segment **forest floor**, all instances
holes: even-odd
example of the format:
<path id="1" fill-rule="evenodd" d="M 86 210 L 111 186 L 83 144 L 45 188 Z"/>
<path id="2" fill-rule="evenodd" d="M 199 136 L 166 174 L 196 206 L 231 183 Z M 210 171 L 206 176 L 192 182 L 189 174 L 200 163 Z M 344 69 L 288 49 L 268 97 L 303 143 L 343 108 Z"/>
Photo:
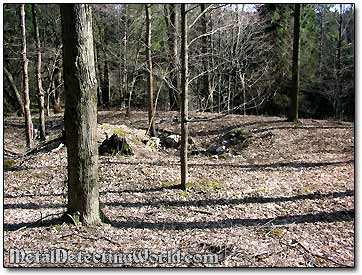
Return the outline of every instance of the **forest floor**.
<path id="1" fill-rule="evenodd" d="M 189 156 L 189 171 L 191 186 L 200 185 L 185 192 L 171 187 L 180 179 L 180 163 L 177 149 L 149 149 L 141 140 L 147 126 L 147 113 L 134 111 L 131 118 L 125 118 L 123 111 L 98 111 L 99 141 L 104 137 L 105 129 L 124 128 L 136 154 L 132 156 L 100 156 L 99 161 L 100 198 L 103 211 L 112 223 L 88 228 L 78 225 L 53 223 L 54 219 L 64 213 L 66 202 L 66 147 L 49 144 L 43 149 L 24 155 L 23 120 L 13 117 L 4 119 L 4 154 L 8 164 L 4 171 L 4 266 L 209 266 L 244 267 L 317 267 L 354 266 L 354 123 L 321 120 L 303 119 L 297 124 L 286 122 L 284 118 L 274 117 L 230 115 L 222 118 L 190 124 L 190 134 L 195 146 L 206 147 L 221 135 L 236 127 L 247 129 L 251 134 L 249 145 L 238 155 L 215 156 L 193 155 Z M 118 253 L 118 263 L 109 263 L 107 256 L 95 264 L 85 258 L 83 263 L 74 262 L 51 264 L 29 262 L 10 263 L 9 253 L 12 248 L 23 249 L 27 252 L 41 251 L 46 252 L 52 249 L 68 249 L 68 257 L 72 253 Z M 175 119 L 177 112 L 159 112 L 156 120 L 158 128 L 172 132 L 180 133 L 180 125 Z M 63 125 L 61 113 L 48 118 L 47 126 L 51 139 L 60 134 Z M 204 113 L 190 113 L 195 118 L 213 118 L 216 114 Z M 193 255 L 192 262 L 177 262 L 178 255 Z M 135 253 L 134 263 L 127 260 L 121 253 Z M 217 263 L 205 263 L 208 254 L 216 255 Z"/>

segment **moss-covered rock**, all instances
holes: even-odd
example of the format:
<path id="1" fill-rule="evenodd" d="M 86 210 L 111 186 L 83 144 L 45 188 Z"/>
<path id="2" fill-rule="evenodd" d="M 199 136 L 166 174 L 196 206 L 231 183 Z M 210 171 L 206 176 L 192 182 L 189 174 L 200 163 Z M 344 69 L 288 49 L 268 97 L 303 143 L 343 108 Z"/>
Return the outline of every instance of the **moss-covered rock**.
<path id="1" fill-rule="evenodd" d="M 106 138 L 99 147 L 99 155 L 115 155 L 119 154 L 124 155 L 133 155 L 133 152 L 131 147 L 127 142 L 125 137 L 124 136 L 120 136 L 116 134 L 113 134 L 110 138 Z"/>
<path id="2" fill-rule="evenodd" d="M 149 149 L 147 150 L 153 151 L 157 151 L 157 150 L 160 145 L 160 139 L 156 137 L 152 137 L 152 138 L 149 139 L 151 140 L 146 141 L 146 147 Z"/>
<path id="3" fill-rule="evenodd" d="M 206 152 L 211 155 L 221 155 L 225 154 L 230 153 L 233 155 L 236 155 L 240 153 L 240 151 L 248 145 L 248 141 L 251 136 L 250 132 L 242 128 L 235 128 L 221 136 L 217 141 L 209 146 Z"/>
<path id="4" fill-rule="evenodd" d="M 235 128 L 223 135 L 221 139 L 223 140 L 221 142 L 228 146 L 230 145 L 234 145 L 244 143 L 250 136 L 250 132 L 242 128 Z"/>

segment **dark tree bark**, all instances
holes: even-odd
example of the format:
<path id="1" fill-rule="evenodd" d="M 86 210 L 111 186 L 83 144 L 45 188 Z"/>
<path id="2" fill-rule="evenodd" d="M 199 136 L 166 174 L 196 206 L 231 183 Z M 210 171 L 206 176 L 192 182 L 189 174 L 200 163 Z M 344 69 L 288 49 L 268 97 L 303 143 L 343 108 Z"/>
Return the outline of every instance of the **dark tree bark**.
<path id="1" fill-rule="evenodd" d="M 148 113 L 149 129 L 148 134 L 153 137 L 155 137 L 156 133 L 154 121 L 154 115 L 155 117 L 154 111 L 153 88 L 153 75 L 152 58 L 151 45 L 152 47 L 151 38 L 152 37 L 151 30 L 151 18 L 150 9 L 149 5 L 145 4 L 146 22 L 146 48 L 147 70 L 147 79 L 148 101 Z"/>
<path id="2" fill-rule="evenodd" d="M 169 65 L 168 71 L 170 71 L 170 79 L 172 87 L 169 87 L 169 96 L 170 110 L 179 110 L 180 102 L 180 97 L 178 92 L 180 88 L 179 74 L 178 69 L 179 60 L 178 47 L 177 22 L 176 4 L 169 4 L 165 6 L 165 19 L 167 27 L 168 43 L 168 55 L 170 60 Z"/>
<path id="3" fill-rule="evenodd" d="M 187 156 L 188 144 L 188 76 L 188 35 L 187 16 L 185 8 L 186 4 L 181 4 L 181 148 L 180 152 L 181 164 L 181 188 L 185 190 L 188 177 L 188 160 Z"/>
<path id="4" fill-rule="evenodd" d="M 18 105 L 21 115 L 23 116 L 25 115 L 24 106 L 24 105 L 21 94 L 20 93 L 18 90 L 14 80 L 11 73 L 9 71 L 4 64 L 4 73 L 13 91 L 16 98 L 16 101 Z"/>
<path id="5" fill-rule="evenodd" d="M 40 137 L 41 141 L 46 139 L 45 126 L 45 119 L 44 96 L 44 91 L 42 85 L 41 69 L 42 61 L 41 46 L 39 34 L 39 30 L 37 16 L 37 9 L 36 4 L 32 4 L 33 25 L 34 27 L 34 35 L 36 46 L 37 55 L 36 70 L 36 76 L 38 96 L 39 118 L 39 129 Z"/>
<path id="6" fill-rule="evenodd" d="M 293 43 L 292 66 L 292 86 L 290 100 L 290 110 L 288 120 L 294 122 L 298 121 L 298 116 L 299 94 L 299 85 L 300 65 L 299 61 L 300 49 L 300 16 L 301 4 L 295 4 L 294 13 L 294 30 Z"/>
<path id="7" fill-rule="evenodd" d="M 93 48 L 94 46 L 95 69 L 97 80 L 97 103 L 99 106 L 102 105 L 102 95 L 100 83 L 101 83 L 100 71 L 100 66 L 98 62 L 98 55 L 97 48 L 94 43 Z"/>
<path id="8" fill-rule="evenodd" d="M 98 157 L 96 137 L 97 133 L 97 81 L 95 72 L 93 43 L 92 24 L 92 17 L 91 6 L 84 4 L 61 4 L 62 29 L 63 37 L 63 64 L 65 91 L 65 112 L 64 116 L 66 141 L 68 160 L 68 213 L 73 214 L 79 212 L 81 222 L 86 225 L 98 225 L 101 221 L 99 203 L 99 185 L 97 181 Z"/>
<path id="9" fill-rule="evenodd" d="M 97 105 L 100 106 L 102 105 L 102 100 L 101 81 L 102 77 L 101 76 L 102 68 L 101 70 L 99 59 L 99 55 L 98 46 L 96 42 L 96 39 L 94 39 L 93 42 L 94 55 L 95 63 L 95 69 L 97 81 Z M 99 28 L 97 25 L 94 14 L 93 15 L 93 20 L 92 24 L 93 28 L 93 33 Z"/>
<path id="10" fill-rule="evenodd" d="M 33 127 L 30 108 L 29 88 L 28 79 L 28 62 L 26 48 L 26 37 L 25 14 L 25 4 L 21 4 L 19 8 L 20 29 L 21 31 L 21 58 L 22 62 L 23 92 L 24 102 L 25 122 L 26 144 L 28 148 L 33 148 Z"/>
<path id="11" fill-rule="evenodd" d="M 104 51 L 105 61 L 103 75 L 102 83 L 101 87 L 102 91 L 102 99 L 103 105 L 109 105 L 110 101 L 110 87 L 109 74 L 109 70 L 107 58 Z"/>

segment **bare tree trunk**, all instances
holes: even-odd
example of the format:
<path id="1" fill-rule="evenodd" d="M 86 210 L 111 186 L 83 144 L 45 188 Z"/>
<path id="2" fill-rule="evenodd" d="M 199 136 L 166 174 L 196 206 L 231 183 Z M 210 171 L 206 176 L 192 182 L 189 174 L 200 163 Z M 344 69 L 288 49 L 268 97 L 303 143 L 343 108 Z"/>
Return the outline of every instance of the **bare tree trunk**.
<path id="1" fill-rule="evenodd" d="M 322 79 L 322 74 L 323 56 L 323 45 L 324 27 L 323 21 L 324 19 L 324 10 L 323 6 L 320 10 L 320 25 L 319 41 L 318 58 L 318 75 L 320 83 L 321 85 Z"/>
<path id="2" fill-rule="evenodd" d="M 58 59 L 56 67 L 54 70 L 54 90 L 51 97 L 53 107 L 53 111 L 56 115 L 56 113 L 60 113 L 62 112 L 60 96 L 61 94 L 59 88 L 56 87 L 59 87 L 61 85 L 62 81 L 62 76 L 61 72 L 60 63 Z"/>
<path id="3" fill-rule="evenodd" d="M 207 111 L 209 111 L 213 112 L 213 95 L 210 83 L 210 74 L 209 72 L 210 68 L 208 52 L 209 54 L 209 50 L 208 36 L 203 36 L 202 39 L 202 51 L 203 71 L 204 73 L 202 81 L 203 83 L 203 93 L 205 94 L 207 101 Z M 206 16 L 206 12 L 202 16 L 201 20 L 202 30 L 203 34 L 206 34 L 208 31 L 208 21 Z M 204 4 L 200 4 L 201 12 L 204 12 L 206 8 Z"/>
<path id="4" fill-rule="evenodd" d="M 23 68 L 22 72 L 23 74 L 23 92 L 24 102 L 25 122 L 26 144 L 28 148 L 33 148 L 33 127 L 30 108 L 29 88 L 28 81 L 28 62 L 26 50 L 26 38 L 25 15 L 25 4 L 20 4 L 19 13 L 21 34 L 22 38 L 21 43 L 21 57 Z"/>
<path id="5" fill-rule="evenodd" d="M 215 77 L 215 73 L 213 73 L 209 72 L 209 83 L 210 95 L 210 99 L 212 100 L 211 104 L 212 108 L 212 111 L 215 111 L 214 104 L 214 96 L 216 97 L 214 94 L 214 93 L 216 90 Z M 211 35 L 210 34 L 209 42 L 210 52 L 209 65 L 209 69 L 213 70 L 215 67 L 214 48 L 214 40 L 213 40 Z M 213 21 L 211 16 L 210 14 L 210 18 L 209 22 L 210 26 L 210 31 L 213 31 Z"/>
<path id="6" fill-rule="evenodd" d="M 221 74 L 219 74 L 218 79 L 219 86 L 218 91 L 218 111 L 220 114 L 221 110 L 221 101 L 222 103 L 221 99 L 222 100 L 221 96 L 222 98 L 221 87 L 220 89 L 221 83 Z"/>
<path id="7" fill-rule="evenodd" d="M 223 79 L 223 74 L 219 72 L 218 83 L 219 84 L 218 86 L 219 104 L 219 112 L 221 112 L 221 105 L 224 100 L 223 89 L 223 85 L 222 87 L 221 83 Z M 218 40 L 217 38 L 218 43 L 217 48 L 218 46 L 218 51 L 221 51 L 221 32 L 219 32 L 218 35 Z M 219 17 L 216 24 L 219 25 L 220 25 L 221 21 L 221 18 Z M 225 108 L 225 105 L 223 103 L 222 110 L 226 109 Z M 218 63 L 220 62 L 219 60 Z"/>
<path id="8" fill-rule="evenodd" d="M 292 68 L 292 86 L 290 102 L 290 110 L 288 120 L 294 122 L 298 121 L 298 116 L 299 94 L 299 72 L 300 68 L 299 64 L 300 46 L 300 14 L 301 4 L 295 4 L 294 13 L 294 30 L 293 45 Z"/>
<path id="9" fill-rule="evenodd" d="M 229 74 L 228 77 L 228 90 L 227 105 L 227 111 L 228 113 L 231 109 L 231 96 L 232 98 L 231 92 L 232 94 L 231 85 L 231 74 Z"/>
<path id="10" fill-rule="evenodd" d="M 339 6 L 339 10 L 338 31 L 338 35 L 336 63 L 336 78 L 337 86 L 336 107 L 336 118 L 340 120 L 342 119 L 341 97 L 342 93 L 341 63 L 341 58 L 342 38 L 342 25 L 343 21 L 342 12 L 342 4 L 340 4 Z"/>
<path id="11" fill-rule="evenodd" d="M 127 57 L 128 51 L 128 21 L 127 23 L 128 18 L 127 5 L 126 3 L 124 6 L 124 40 L 119 42 L 121 43 L 123 42 L 123 52 L 122 56 L 123 70 L 120 74 L 120 79 L 122 76 L 122 85 L 120 85 L 121 90 L 120 94 L 121 100 L 121 105 L 124 105 L 125 98 L 126 94 L 128 97 L 130 96 L 128 90 L 128 67 L 127 69 L 128 63 Z M 130 111 L 131 110 L 127 111 L 130 112 Z"/>
<path id="12" fill-rule="evenodd" d="M 169 67 L 171 83 L 173 87 L 169 87 L 169 96 L 170 110 L 179 110 L 179 100 L 180 102 L 179 94 L 176 92 L 180 90 L 178 66 L 179 62 L 178 46 L 177 23 L 177 19 L 176 4 L 169 4 L 165 6 L 165 18 L 167 27 L 168 37 L 168 52 L 170 62 Z"/>
<path id="13" fill-rule="evenodd" d="M 246 113 L 246 94 L 245 79 L 245 73 L 240 73 L 240 77 L 242 86 L 243 96 L 243 114 L 245 117 Z"/>
<path id="14" fill-rule="evenodd" d="M 181 164 L 181 188 L 186 190 L 186 184 L 188 180 L 188 160 L 187 156 L 188 146 L 188 76 L 188 35 L 187 16 L 185 8 L 186 4 L 181 4 L 181 148 L 180 152 Z"/>
<path id="15" fill-rule="evenodd" d="M 110 87 L 109 74 L 109 70 L 107 58 L 104 47 L 103 50 L 103 52 L 105 60 L 104 66 L 103 75 L 101 86 L 102 94 L 102 104 L 105 105 L 109 105 L 110 101 Z"/>
<path id="16" fill-rule="evenodd" d="M 45 114 L 48 118 L 50 115 L 50 96 L 47 92 L 46 97 L 46 103 L 47 101 L 45 108 Z"/>
<path id="17" fill-rule="evenodd" d="M 127 106 L 126 117 L 130 117 L 131 115 L 131 108 L 132 96 L 137 77 L 133 75 L 133 76 L 130 87 L 128 94 L 128 99 Z"/>
<path id="18" fill-rule="evenodd" d="M 22 97 L 17 88 L 14 80 L 11 73 L 8 70 L 4 64 L 4 71 L 6 78 L 7 78 L 10 85 L 15 95 L 17 102 L 18 103 L 21 115 L 25 116 L 24 106 L 23 102 Z"/>
<path id="19" fill-rule="evenodd" d="M 146 50 L 147 68 L 148 70 L 147 75 L 147 79 L 148 101 L 148 114 L 149 128 L 149 132 L 148 134 L 153 137 L 157 135 L 156 134 L 154 122 L 154 112 L 153 91 L 153 75 L 152 60 L 151 45 L 152 47 L 151 38 L 151 18 L 150 9 L 149 5 L 145 4 L 146 20 Z"/>
<path id="20" fill-rule="evenodd" d="M 37 85 L 38 93 L 39 118 L 39 120 L 40 128 L 39 126 L 40 133 L 40 137 L 41 141 L 46 139 L 45 126 L 45 119 L 44 98 L 44 91 L 42 86 L 41 69 L 42 60 L 41 51 L 41 45 L 40 41 L 38 24 L 37 17 L 37 9 L 36 4 L 32 4 L 33 23 L 34 27 L 34 33 L 36 45 L 37 53 L 36 74 Z"/>
<path id="21" fill-rule="evenodd" d="M 68 158 L 68 208 L 67 212 L 71 214 L 79 213 L 81 222 L 86 225 L 100 225 L 101 219 L 99 205 L 99 185 L 97 181 L 98 173 L 98 157 L 96 137 L 97 133 L 97 81 L 95 71 L 92 26 L 92 17 L 91 6 L 84 4 L 61 4 L 62 29 L 63 37 L 63 63 L 66 103 L 64 119 L 65 125 L 66 142 Z"/>

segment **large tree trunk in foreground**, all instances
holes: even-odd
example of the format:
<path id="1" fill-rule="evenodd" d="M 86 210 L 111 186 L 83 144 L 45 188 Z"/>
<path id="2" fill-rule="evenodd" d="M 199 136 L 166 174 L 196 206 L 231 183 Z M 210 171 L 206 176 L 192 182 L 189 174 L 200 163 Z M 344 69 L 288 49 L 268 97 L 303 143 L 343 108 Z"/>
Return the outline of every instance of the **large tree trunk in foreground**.
<path id="1" fill-rule="evenodd" d="M 4 73 L 15 95 L 17 103 L 19 107 L 21 115 L 25 116 L 24 106 L 22 98 L 20 93 L 17 88 L 14 80 L 11 73 L 8 70 L 4 64 Z"/>
<path id="2" fill-rule="evenodd" d="M 38 96 L 39 118 L 39 123 L 40 137 L 41 141 L 46 139 L 45 128 L 45 118 L 44 97 L 44 91 L 42 86 L 41 69 L 41 46 L 40 41 L 38 24 L 37 17 L 37 9 L 36 4 L 32 4 L 33 26 L 34 24 L 34 35 L 36 46 L 37 55 L 36 70 L 36 76 L 37 86 Z"/>
<path id="3" fill-rule="evenodd" d="M 153 75 L 152 58 L 151 45 L 152 47 L 151 38 L 151 19 L 150 8 L 148 4 L 145 5 L 146 21 L 146 48 L 147 70 L 148 68 L 147 75 L 147 79 L 148 101 L 148 113 L 149 129 L 148 134 L 152 137 L 156 136 L 155 126 L 154 119 L 155 114 L 154 113 L 153 90 Z"/>
<path id="4" fill-rule="evenodd" d="M 292 67 L 292 87 L 290 101 L 290 110 L 288 120 L 294 122 L 298 121 L 298 116 L 299 94 L 299 78 L 300 66 L 299 62 L 300 48 L 300 14 L 301 4 L 295 4 L 294 13 L 294 31 L 293 44 Z"/>
<path id="5" fill-rule="evenodd" d="M 62 4 L 61 9 L 63 40 L 63 64 L 65 91 L 65 100 L 66 104 L 64 117 L 65 125 L 66 142 L 68 158 L 68 213 L 74 213 L 79 212 L 80 216 L 80 221 L 87 225 L 95 225 L 101 223 L 99 204 L 99 186 L 97 181 L 98 157 L 96 138 L 97 130 L 97 83 L 95 71 L 92 28 L 92 19 L 91 6 L 84 4 Z"/>
<path id="6" fill-rule="evenodd" d="M 185 4 L 181 4 L 181 148 L 180 152 L 181 164 L 181 188 L 186 190 L 186 185 L 188 177 L 187 148 L 188 150 L 188 34 L 187 17 L 185 9 Z"/>
<path id="7" fill-rule="evenodd" d="M 97 49 L 95 44 L 93 45 L 94 49 L 95 67 L 95 71 L 97 79 L 97 102 L 98 106 L 102 105 L 102 99 L 101 94 L 102 96 L 100 84 L 101 83 L 100 79 L 100 67 L 98 61 L 98 54 Z"/>
<path id="8" fill-rule="evenodd" d="M 33 127 L 30 108 L 29 88 L 28 81 L 28 61 L 26 51 L 26 38 L 25 15 L 25 4 L 21 4 L 19 10 L 20 25 L 21 33 L 21 58 L 22 62 L 23 90 L 24 103 L 25 121 L 26 142 L 27 148 L 33 148 Z"/>

